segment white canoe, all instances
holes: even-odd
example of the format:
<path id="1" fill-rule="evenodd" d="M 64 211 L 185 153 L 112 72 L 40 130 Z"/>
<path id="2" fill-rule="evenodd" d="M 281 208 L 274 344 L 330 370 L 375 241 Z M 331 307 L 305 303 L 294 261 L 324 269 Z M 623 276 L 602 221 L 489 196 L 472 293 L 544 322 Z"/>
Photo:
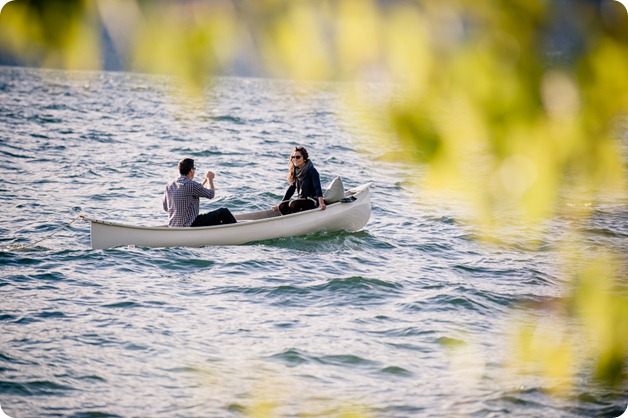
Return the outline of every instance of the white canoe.
<path id="1" fill-rule="evenodd" d="M 235 245 L 264 240 L 302 235 L 316 232 L 351 231 L 357 231 L 364 227 L 370 218 L 371 206 L 369 187 L 371 182 L 345 192 L 345 199 L 328 205 L 325 211 L 316 209 L 282 216 L 276 211 L 268 210 L 246 213 L 234 214 L 239 223 L 204 227 L 170 228 L 166 226 L 147 227 L 127 225 L 113 222 L 84 218 L 91 223 L 91 245 L 93 249 L 104 249 L 118 246 L 131 245 L 147 247 L 161 247 L 184 246 L 197 247 L 211 245 Z"/>

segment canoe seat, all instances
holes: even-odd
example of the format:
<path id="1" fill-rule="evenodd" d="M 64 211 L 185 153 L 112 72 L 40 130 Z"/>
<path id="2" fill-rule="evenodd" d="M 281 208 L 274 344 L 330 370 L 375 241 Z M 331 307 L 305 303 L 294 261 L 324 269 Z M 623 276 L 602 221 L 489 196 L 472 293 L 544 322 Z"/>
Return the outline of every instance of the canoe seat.
<path id="1" fill-rule="evenodd" d="M 323 197 L 326 204 L 331 204 L 340 201 L 344 196 L 345 198 L 344 186 L 340 177 L 335 177 L 323 193 Z"/>

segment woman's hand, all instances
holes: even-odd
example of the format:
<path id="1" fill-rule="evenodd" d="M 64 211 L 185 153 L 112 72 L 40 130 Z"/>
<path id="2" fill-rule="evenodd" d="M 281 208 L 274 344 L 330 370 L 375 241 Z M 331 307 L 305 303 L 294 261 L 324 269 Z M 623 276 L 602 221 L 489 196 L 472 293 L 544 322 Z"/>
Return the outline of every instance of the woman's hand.
<path id="1" fill-rule="evenodd" d="M 320 210 L 324 210 L 326 209 L 326 205 L 324 200 L 321 196 L 319 199 L 319 206 Z"/>
<path id="2" fill-rule="evenodd" d="M 272 205 L 271 210 L 276 211 L 280 210 L 279 209 L 278 206 L 273 206 Z"/>

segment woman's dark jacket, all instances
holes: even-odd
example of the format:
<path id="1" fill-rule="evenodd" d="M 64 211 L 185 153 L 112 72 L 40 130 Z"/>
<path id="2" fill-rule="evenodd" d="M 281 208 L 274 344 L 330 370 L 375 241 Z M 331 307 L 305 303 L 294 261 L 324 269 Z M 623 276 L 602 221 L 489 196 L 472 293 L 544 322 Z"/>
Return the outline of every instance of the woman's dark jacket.
<path id="1" fill-rule="evenodd" d="M 319 173 L 313 165 L 308 171 L 302 181 L 297 179 L 294 185 L 290 185 L 285 194 L 282 200 L 289 200 L 294 195 L 295 191 L 298 191 L 298 198 L 313 198 L 318 206 L 318 197 L 322 197 L 323 195 L 321 186 Z"/>

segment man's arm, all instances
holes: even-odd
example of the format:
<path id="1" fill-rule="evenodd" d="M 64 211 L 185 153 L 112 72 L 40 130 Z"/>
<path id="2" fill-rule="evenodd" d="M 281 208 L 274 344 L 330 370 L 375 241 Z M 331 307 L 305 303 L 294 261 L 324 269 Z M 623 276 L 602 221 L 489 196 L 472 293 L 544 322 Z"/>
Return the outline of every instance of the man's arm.
<path id="1" fill-rule="evenodd" d="M 213 181 L 215 176 L 213 172 L 209 171 L 207 171 L 206 175 L 201 184 L 201 186 L 205 186 L 206 182 L 208 185 L 207 184 L 208 191 L 205 187 L 201 188 L 205 191 L 209 193 L 207 194 L 203 193 L 202 196 L 212 199 L 215 195 L 215 187 Z"/>

